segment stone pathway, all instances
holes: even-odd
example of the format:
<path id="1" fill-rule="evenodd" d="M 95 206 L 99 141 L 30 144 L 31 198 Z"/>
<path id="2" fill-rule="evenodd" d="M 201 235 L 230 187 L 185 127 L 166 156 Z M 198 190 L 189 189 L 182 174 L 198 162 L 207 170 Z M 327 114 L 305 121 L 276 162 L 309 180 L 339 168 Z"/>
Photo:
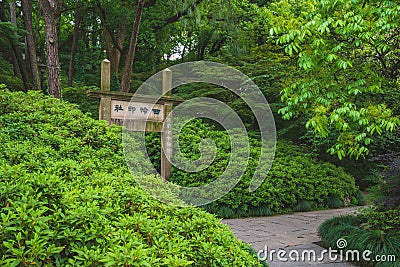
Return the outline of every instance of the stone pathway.
<path id="1" fill-rule="evenodd" d="M 256 251 L 261 251 L 260 256 L 266 259 L 271 267 L 290 266 L 316 266 L 337 267 L 354 266 L 349 263 L 338 260 L 334 261 L 334 257 L 329 257 L 327 252 L 323 260 L 307 260 L 310 250 L 315 251 L 317 257 L 320 257 L 321 251 L 325 249 L 316 244 L 321 241 L 317 234 L 317 230 L 320 224 L 327 219 L 338 216 L 357 212 L 358 207 L 350 207 L 348 208 L 307 212 L 300 212 L 291 214 L 274 216 L 237 219 L 228 219 L 221 221 L 225 224 L 228 225 L 237 237 L 244 242 L 251 244 Z M 305 255 L 305 259 L 299 259 L 295 261 L 290 261 L 289 258 L 295 258 L 298 254 L 300 257 Z M 287 259 L 287 261 L 278 260 L 278 251 L 281 251 L 280 258 Z M 287 251 L 284 255 L 282 250 Z"/>

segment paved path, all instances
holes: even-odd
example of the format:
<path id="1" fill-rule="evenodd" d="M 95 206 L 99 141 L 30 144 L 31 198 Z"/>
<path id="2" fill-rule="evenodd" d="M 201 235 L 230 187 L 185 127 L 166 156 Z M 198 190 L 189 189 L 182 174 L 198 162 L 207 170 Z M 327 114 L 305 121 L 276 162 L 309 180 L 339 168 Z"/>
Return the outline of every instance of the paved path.
<path id="1" fill-rule="evenodd" d="M 252 245 L 256 251 L 268 251 L 268 253 L 261 253 L 261 257 L 268 254 L 271 255 L 272 250 L 278 251 L 284 249 L 287 253 L 281 256 L 289 259 L 289 252 L 294 251 L 291 258 L 295 257 L 297 252 L 301 257 L 303 250 L 312 250 L 316 252 L 317 257 L 320 255 L 323 248 L 315 244 L 321 241 L 317 234 L 318 226 L 327 219 L 342 215 L 355 213 L 359 207 L 349 207 L 351 208 L 306 212 L 302 212 L 285 215 L 237 219 L 228 219 L 221 221 L 229 226 L 236 236 L 241 240 Z M 291 266 L 323 266 L 330 267 L 353 266 L 346 262 L 336 261 L 330 260 L 326 253 L 323 261 L 307 260 L 309 254 L 305 254 L 306 259 L 294 261 L 282 261 L 278 259 L 276 252 L 273 254 L 272 261 L 268 259 L 270 267 Z"/>

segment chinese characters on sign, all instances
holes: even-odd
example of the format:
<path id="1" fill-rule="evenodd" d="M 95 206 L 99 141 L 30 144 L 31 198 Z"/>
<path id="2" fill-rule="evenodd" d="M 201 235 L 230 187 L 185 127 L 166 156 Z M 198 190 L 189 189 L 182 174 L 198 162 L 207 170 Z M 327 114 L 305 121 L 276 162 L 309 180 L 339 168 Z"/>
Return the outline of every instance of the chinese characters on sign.
<path id="1" fill-rule="evenodd" d="M 112 100 L 111 107 L 112 107 L 111 114 L 111 119 L 119 119 L 136 120 L 151 121 L 162 122 L 164 119 L 164 112 L 163 105 L 159 104 L 155 104 L 135 102 Z"/>
<path id="2" fill-rule="evenodd" d="M 164 151 L 167 157 L 170 158 L 172 157 L 172 127 L 171 118 L 168 116 L 165 120 L 164 124 L 163 139 L 164 139 L 163 141 Z"/>

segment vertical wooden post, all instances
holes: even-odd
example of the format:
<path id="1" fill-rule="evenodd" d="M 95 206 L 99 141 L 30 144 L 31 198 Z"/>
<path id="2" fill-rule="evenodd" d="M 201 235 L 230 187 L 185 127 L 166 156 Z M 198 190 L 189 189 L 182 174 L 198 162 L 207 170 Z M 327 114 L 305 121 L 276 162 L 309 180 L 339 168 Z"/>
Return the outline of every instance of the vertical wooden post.
<path id="1" fill-rule="evenodd" d="M 168 181 L 170 180 L 172 164 L 168 159 L 167 154 L 170 159 L 172 156 L 172 129 L 171 118 L 167 119 L 168 115 L 172 110 L 172 104 L 167 102 L 164 106 L 164 123 L 163 130 L 161 133 L 162 146 L 161 151 L 161 177 Z M 168 68 L 163 71 L 162 91 L 164 96 L 171 96 L 172 92 L 171 93 L 172 83 L 172 71 Z"/>
<path id="2" fill-rule="evenodd" d="M 104 91 L 110 91 L 110 82 L 111 78 L 110 67 L 110 62 L 107 58 L 102 61 L 101 68 L 101 90 Z M 100 101 L 99 112 L 99 120 L 104 120 L 108 121 L 109 124 L 111 124 L 111 97 L 102 97 Z"/>
<path id="3" fill-rule="evenodd" d="M 104 91 L 110 91 L 110 62 L 108 59 L 104 59 L 102 62 L 101 67 L 101 90 Z"/>
<path id="4" fill-rule="evenodd" d="M 172 71 L 168 68 L 166 68 L 163 72 L 162 90 L 163 95 L 166 96 L 171 96 L 172 94 L 172 90 L 171 92 L 172 86 Z"/>

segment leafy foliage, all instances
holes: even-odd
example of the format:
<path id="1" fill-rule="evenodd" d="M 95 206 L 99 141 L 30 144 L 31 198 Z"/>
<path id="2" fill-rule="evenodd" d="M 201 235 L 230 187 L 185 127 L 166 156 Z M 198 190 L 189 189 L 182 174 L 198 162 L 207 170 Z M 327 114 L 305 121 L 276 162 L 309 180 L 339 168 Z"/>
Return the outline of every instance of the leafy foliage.
<path id="1" fill-rule="evenodd" d="M 87 95 L 87 91 L 90 90 L 98 90 L 99 88 L 92 86 L 84 86 L 80 87 L 67 87 L 62 89 L 63 100 L 65 100 L 71 103 L 76 104 L 77 104 L 80 110 L 84 113 L 89 113 L 92 118 L 94 119 L 98 119 L 99 108 L 99 100 L 97 99 L 89 98 Z"/>
<path id="2" fill-rule="evenodd" d="M 400 159 L 398 153 L 391 153 L 377 156 L 371 159 L 385 165 L 385 170 L 380 173 L 381 178 L 379 184 L 373 189 L 377 190 L 379 196 L 377 202 L 383 209 L 400 208 Z"/>
<path id="3" fill-rule="evenodd" d="M 372 210 L 364 210 L 361 214 L 336 217 L 328 220 L 321 224 L 318 231 L 321 238 L 325 245 L 337 250 L 337 239 L 344 238 L 347 242 L 347 246 L 342 250 L 358 250 L 360 254 L 364 251 L 369 250 L 373 253 L 368 258 L 377 260 L 376 255 L 395 255 L 397 261 L 393 262 L 388 261 L 372 262 L 367 262 L 360 256 L 361 263 L 367 266 L 374 264 L 373 266 L 399 266 L 400 245 L 399 218 L 399 210 L 393 210 L 383 213 Z"/>
<path id="4" fill-rule="evenodd" d="M 232 233 L 213 216 L 197 208 L 178 208 L 155 201 L 138 187 L 126 167 L 121 146 L 121 127 L 108 127 L 104 122 L 94 120 L 80 111 L 77 107 L 53 98 L 45 97 L 38 92 L 12 93 L 3 89 L 0 93 L 0 186 L 0 266 L 25 266 L 29 265 L 48 266 L 262 266 L 257 258 L 249 253 L 248 246 L 237 240 Z M 150 183 L 162 183 L 158 177 L 149 176 L 145 179 Z M 143 169 L 138 166 L 136 175 L 142 175 Z"/>
<path id="5" fill-rule="evenodd" d="M 5 84 L 9 89 L 13 91 L 22 90 L 24 86 L 22 80 L 14 75 L 13 68 L 11 64 L 10 64 L 1 57 L 0 58 L 0 83 Z"/>
<path id="6" fill-rule="evenodd" d="M 399 122 L 398 118 L 393 112 L 389 103 L 383 102 L 382 98 L 389 97 L 398 90 L 399 66 L 399 56 L 398 29 L 400 21 L 398 16 L 399 8 L 398 3 L 390 1 L 379 2 L 373 1 L 321 1 L 311 5 L 311 12 L 303 12 L 293 23 L 292 19 L 282 20 L 271 29 L 271 35 L 275 38 L 277 43 L 283 46 L 286 52 L 297 59 L 299 78 L 291 81 L 282 93 L 282 100 L 287 105 L 279 110 L 284 118 L 288 119 L 305 114 L 307 118 L 306 127 L 312 130 L 317 138 L 326 139 L 328 136 L 331 141 L 328 151 L 332 154 L 336 154 L 340 159 L 346 156 L 353 156 L 357 158 L 368 154 L 370 145 L 376 135 L 395 130 Z M 290 7 L 295 10 L 296 5 Z"/>
<path id="7" fill-rule="evenodd" d="M 298 208 L 307 200 L 313 209 L 327 207 L 338 207 L 330 204 L 333 198 L 342 205 L 358 204 L 357 195 L 358 191 L 354 183 L 354 179 L 340 168 L 334 166 L 328 163 L 314 161 L 310 155 L 306 155 L 297 147 L 287 141 L 278 141 L 276 155 L 272 168 L 262 185 L 254 192 L 250 193 L 248 190 L 251 179 L 259 158 L 259 149 L 261 145 L 258 134 L 250 131 L 250 159 L 246 170 L 240 181 L 235 188 L 222 198 L 204 208 L 224 217 L 237 217 L 245 215 L 267 215 L 291 211 Z M 211 126 L 207 126 L 199 120 L 193 120 L 181 130 L 179 143 L 183 155 L 192 160 L 198 159 L 200 154 L 199 145 L 203 138 L 212 138 L 218 148 L 213 163 L 203 171 L 194 173 L 189 173 L 173 168 L 171 181 L 184 186 L 196 186 L 211 182 L 224 172 L 230 157 L 229 137 L 227 132 L 218 130 Z M 243 168 L 243 162 L 230 162 L 234 165 L 233 172 Z"/>
<path id="8" fill-rule="evenodd" d="M 366 222 L 363 227 L 370 230 L 375 231 L 379 231 L 383 232 L 387 235 L 395 235 L 400 236 L 400 209 L 391 209 L 384 211 L 377 211 L 376 209 L 372 209 L 367 212 L 364 216 L 366 218 Z"/>

